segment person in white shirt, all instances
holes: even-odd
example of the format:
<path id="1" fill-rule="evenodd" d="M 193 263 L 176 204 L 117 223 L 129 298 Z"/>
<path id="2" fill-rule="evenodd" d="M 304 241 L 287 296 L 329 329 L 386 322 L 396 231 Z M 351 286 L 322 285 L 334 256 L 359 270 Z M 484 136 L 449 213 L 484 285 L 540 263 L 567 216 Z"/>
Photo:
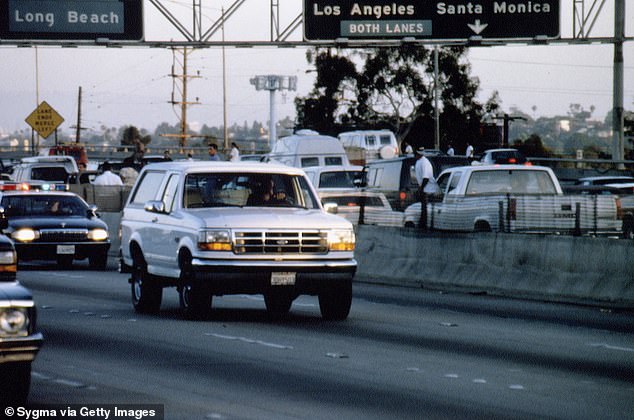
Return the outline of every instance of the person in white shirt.
<path id="1" fill-rule="evenodd" d="M 229 160 L 232 162 L 236 162 L 240 160 L 240 154 L 239 149 L 236 143 L 232 141 L 231 145 L 231 149 L 229 155 Z"/>
<path id="2" fill-rule="evenodd" d="M 102 165 L 102 173 L 94 179 L 93 184 L 96 185 L 124 185 L 120 177 L 112 172 L 110 163 L 106 161 Z"/>
<path id="3" fill-rule="evenodd" d="M 448 146 L 447 155 L 450 156 L 454 156 L 455 154 L 455 152 L 453 147 L 450 143 Z"/>
<path id="4" fill-rule="evenodd" d="M 440 189 L 435 179 L 431 162 L 424 156 L 424 148 L 422 147 L 417 149 L 417 160 L 415 166 L 415 173 L 419 186 L 418 194 L 421 205 L 421 213 L 419 225 L 422 231 L 427 231 L 427 204 L 430 195 L 438 194 Z"/>
<path id="5" fill-rule="evenodd" d="M 474 149 L 472 145 L 468 143 L 467 142 L 467 147 L 466 149 L 465 156 L 470 158 L 474 157 Z"/>

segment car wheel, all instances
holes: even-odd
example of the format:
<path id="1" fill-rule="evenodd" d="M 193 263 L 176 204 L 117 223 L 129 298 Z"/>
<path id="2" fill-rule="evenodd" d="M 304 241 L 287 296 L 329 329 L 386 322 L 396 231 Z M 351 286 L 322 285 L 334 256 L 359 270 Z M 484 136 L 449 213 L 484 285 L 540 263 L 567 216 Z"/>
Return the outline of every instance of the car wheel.
<path id="1" fill-rule="evenodd" d="M 103 271 L 106 269 L 107 265 L 107 260 L 108 256 L 107 253 L 100 253 L 102 254 L 93 255 L 89 256 L 89 264 L 91 268 L 91 269 L 96 270 Z"/>
<path id="2" fill-rule="evenodd" d="M 145 264 L 135 260 L 131 280 L 131 291 L 132 301 L 135 311 L 139 313 L 157 313 L 160 309 L 162 298 L 162 287 L 154 283 L 146 269 Z"/>
<path id="3" fill-rule="evenodd" d="M 201 319 L 208 315 L 211 308 L 213 295 L 209 289 L 204 286 L 201 282 L 195 279 L 191 266 L 191 257 L 187 254 L 183 254 L 180 259 L 181 274 L 179 290 L 179 303 L 184 316 L 188 319 Z"/>
<path id="4" fill-rule="evenodd" d="M 478 233 L 491 232 L 492 232 L 492 230 L 488 222 L 484 221 L 477 221 L 474 227 L 474 232 Z"/>
<path id="5" fill-rule="evenodd" d="M 634 239 L 634 220 L 629 219 L 623 221 L 622 236 L 623 239 Z"/>
<path id="6" fill-rule="evenodd" d="M 319 294 L 319 304 L 322 317 L 327 320 L 344 320 L 348 317 L 351 306 L 352 298 L 352 280 L 350 279 L 342 283 L 337 284 Z"/>
<path id="7" fill-rule="evenodd" d="M 290 310 L 294 298 L 286 293 L 281 293 L 266 293 L 264 296 L 266 308 L 269 315 L 276 316 L 287 314 Z"/>
<path id="8" fill-rule="evenodd" d="M 57 263 L 60 268 L 64 269 L 68 269 L 72 268 L 74 257 L 70 255 L 58 255 L 57 258 Z"/>
<path id="9" fill-rule="evenodd" d="M 210 311 L 212 303 L 212 293 L 204 287 L 198 282 L 189 282 L 179 288 L 179 302 L 185 318 L 190 319 L 202 319 L 208 315 Z"/>
<path id="10" fill-rule="evenodd" d="M 0 402 L 5 404 L 24 405 L 27 400 L 29 392 L 31 380 L 31 362 L 22 362 L 20 363 L 8 363 L 0 367 L 0 382 L 3 392 L 0 392 Z"/>

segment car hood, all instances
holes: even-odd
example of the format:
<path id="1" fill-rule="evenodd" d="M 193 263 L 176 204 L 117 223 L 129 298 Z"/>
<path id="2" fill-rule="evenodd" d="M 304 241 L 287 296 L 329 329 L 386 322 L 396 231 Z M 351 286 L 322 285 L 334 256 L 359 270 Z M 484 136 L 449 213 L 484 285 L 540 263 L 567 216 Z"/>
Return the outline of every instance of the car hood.
<path id="1" fill-rule="evenodd" d="M 107 229 L 107 225 L 101 219 L 89 219 L 81 217 L 66 217 L 62 218 L 58 217 L 35 217 L 31 218 L 11 218 L 9 221 L 9 225 L 11 229 L 16 230 L 20 228 L 27 227 L 35 229 L 56 229 L 60 228 L 73 229 L 83 229 L 102 228 Z"/>
<path id="2" fill-rule="evenodd" d="M 270 209 L 259 207 L 241 208 L 234 207 L 230 208 L 200 209 L 188 211 L 191 215 L 201 219 L 205 227 L 212 228 L 252 229 L 298 229 L 341 229 L 352 228 L 351 224 L 344 218 L 318 210 L 310 210 L 298 208 L 276 208 Z"/>
<path id="3" fill-rule="evenodd" d="M 5 283 L 0 282 L 0 301 L 8 301 L 13 304 L 19 304 L 19 302 L 32 301 L 32 295 L 29 290 L 24 287 L 16 281 L 13 281 Z"/>

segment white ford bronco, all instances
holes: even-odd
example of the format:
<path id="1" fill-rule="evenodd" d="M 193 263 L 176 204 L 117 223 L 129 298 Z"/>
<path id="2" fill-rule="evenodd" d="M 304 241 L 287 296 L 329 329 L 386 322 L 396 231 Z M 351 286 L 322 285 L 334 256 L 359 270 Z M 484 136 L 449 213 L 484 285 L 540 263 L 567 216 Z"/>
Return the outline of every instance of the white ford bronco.
<path id="1" fill-rule="evenodd" d="M 268 313 L 275 315 L 286 314 L 299 294 L 318 295 L 322 318 L 341 321 L 348 317 L 352 296 L 352 281 L 357 264 L 354 258 L 355 236 L 352 225 L 346 220 L 325 211 L 313 187 L 301 169 L 271 164 L 243 162 L 200 162 L 182 161 L 152 164 L 144 167 L 132 190 L 122 214 L 121 225 L 121 271 L 131 273 L 131 291 L 134 308 L 139 312 L 154 312 L 159 311 L 164 287 L 177 287 L 181 306 L 187 317 L 199 318 L 210 310 L 213 295 L 236 294 L 263 294 Z"/>

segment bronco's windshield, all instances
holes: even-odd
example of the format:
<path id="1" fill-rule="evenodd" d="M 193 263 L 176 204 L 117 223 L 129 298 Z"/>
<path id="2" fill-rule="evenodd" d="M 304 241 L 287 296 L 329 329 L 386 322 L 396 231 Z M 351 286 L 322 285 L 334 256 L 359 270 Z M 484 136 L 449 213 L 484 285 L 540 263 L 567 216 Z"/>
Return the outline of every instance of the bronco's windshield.
<path id="1" fill-rule="evenodd" d="M 201 173 L 199 174 L 188 174 L 185 181 L 184 208 L 219 207 L 233 206 L 246 207 L 297 207 L 314 209 L 319 207 L 318 202 L 313 195 L 308 183 L 304 177 L 295 175 L 258 173 Z"/>

